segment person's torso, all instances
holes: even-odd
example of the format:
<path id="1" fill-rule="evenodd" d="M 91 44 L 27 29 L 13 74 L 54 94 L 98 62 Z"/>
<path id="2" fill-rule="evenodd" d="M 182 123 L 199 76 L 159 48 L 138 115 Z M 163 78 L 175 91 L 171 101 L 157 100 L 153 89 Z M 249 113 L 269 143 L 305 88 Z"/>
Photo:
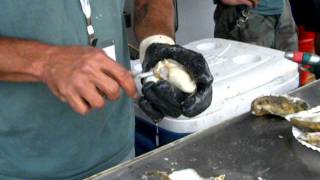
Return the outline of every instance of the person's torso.
<path id="1" fill-rule="evenodd" d="M 278 15 L 282 14 L 284 7 L 284 1 L 282 0 L 260 0 L 258 6 L 256 8 L 252 9 L 251 10 L 252 13 L 255 13 L 265 15 Z"/>
<path id="2" fill-rule="evenodd" d="M 95 110 L 86 116 L 81 116 L 74 112 L 68 105 L 61 102 L 54 96 L 44 84 L 36 83 L 16 83 L 0 82 L 0 176 L 9 176 L 31 178 L 60 178 L 83 177 L 88 171 L 95 172 L 114 165 L 127 155 L 133 147 L 134 124 L 132 103 L 123 92 L 121 99 L 115 102 L 107 102 L 106 107 L 100 110 Z M 85 20 L 79 0 L 30 0 L 26 1 L 18 0 L 2 0 L 0 7 L 0 37 L 12 37 L 25 39 L 36 40 L 46 43 L 60 45 L 87 45 L 88 41 Z M 98 47 L 106 40 L 115 40 L 117 55 L 117 61 L 129 69 L 126 39 L 123 28 L 122 14 L 123 0 L 91 0 L 93 24 L 98 41 Z"/>
<path id="3" fill-rule="evenodd" d="M 284 0 L 259 0 L 259 3 L 257 7 L 252 9 L 250 9 L 250 12 L 263 15 L 278 15 L 282 14 L 284 7 Z M 221 6 L 221 0 L 213 0 L 214 3 L 219 5 L 220 4 Z M 238 6 L 237 7 L 237 8 L 240 7 L 240 9 L 242 9 L 246 7 L 245 5 L 242 5 Z"/>

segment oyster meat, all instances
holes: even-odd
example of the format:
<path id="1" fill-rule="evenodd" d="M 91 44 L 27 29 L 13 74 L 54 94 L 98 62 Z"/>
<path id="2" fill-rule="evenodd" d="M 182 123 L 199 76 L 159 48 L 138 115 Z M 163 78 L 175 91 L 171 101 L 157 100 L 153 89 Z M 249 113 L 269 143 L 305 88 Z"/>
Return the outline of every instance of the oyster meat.
<path id="1" fill-rule="evenodd" d="M 296 128 L 307 129 L 313 131 L 320 131 L 320 106 L 318 106 L 309 110 L 304 111 L 286 116 L 286 119 L 291 122 L 292 125 L 298 127 Z"/>
<path id="2" fill-rule="evenodd" d="M 309 105 L 304 101 L 302 99 L 283 95 L 268 95 L 270 96 L 266 96 L 260 97 L 254 100 L 251 105 L 251 113 L 256 116 L 273 115 L 284 117 L 288 115 L 309 109 Z"/>
<path id="3" fill-rule="evenodd" d="M 175 61 L 170 59 L 165 59 L 165 60 L 158 62 L 154 69 L 153 70 L 155 77 L 161 80 L 166 80 L 176 87 L 182 91 L 186 93 L 190 93 L 190 94 L 195 92 L 197 87 L 195 82 L 191 77 L 186 71 L 184 67 L 182 65 Z"/>

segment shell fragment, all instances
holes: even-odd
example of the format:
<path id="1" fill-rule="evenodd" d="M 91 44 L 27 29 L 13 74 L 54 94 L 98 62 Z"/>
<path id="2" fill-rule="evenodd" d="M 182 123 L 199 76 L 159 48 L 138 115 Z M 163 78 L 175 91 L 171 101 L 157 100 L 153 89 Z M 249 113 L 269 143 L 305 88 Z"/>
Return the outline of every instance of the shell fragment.
<path id="1" fill-rule="evenodd" d="M 169 176 L 169 179 L 172 180 L 223 180 L 225 179 L 225 175 L 221 175 L 217 177 L 213 177 L 205 178 L 201 177 L 194 169 L 182 169 L 184 170 L 176 171 L 172 172 Z"/>

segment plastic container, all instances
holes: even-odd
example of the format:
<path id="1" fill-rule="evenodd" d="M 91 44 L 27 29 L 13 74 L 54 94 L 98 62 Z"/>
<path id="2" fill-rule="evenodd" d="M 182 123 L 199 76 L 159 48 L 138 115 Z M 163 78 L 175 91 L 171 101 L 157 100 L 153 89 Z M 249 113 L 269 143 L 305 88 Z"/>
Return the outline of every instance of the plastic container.
<path id="1" fill-rule="evenodd" d="M 193 118 L 187 118 L 182 116 L 178 118 L 165 117 L 159 124 L 160 130 L 160 144 L 163 145 L 182 136 L 217 125 L 230 119 L 250 111 L 251 102 L 257 97 L 270 94 L 282 94 L 291 91 L 299 86 L 299 76 L 297 64 L 284 59 L 284 52 L 276 50 L 253 45 L 229 40 L 219 39 L 205 39 L 185 45 L 185 47 L 193 50 L 202 53 L 209 65 L 211 72 L 214 76 L 212 105 L 203 113 Z M 139 126 L 136 131 L 139 136 L 147 137 L 150 141 L 154 141 L 155 134 L 143 132 L 142 129 L 147 129 L 154 126 L 151 120 L 136 106 L 137 126 Z M 141 66 L 138 61 L 132 63 L 134 73 L 141 71 Z M 171 140 L 169 137 L 173 137 Z"/>

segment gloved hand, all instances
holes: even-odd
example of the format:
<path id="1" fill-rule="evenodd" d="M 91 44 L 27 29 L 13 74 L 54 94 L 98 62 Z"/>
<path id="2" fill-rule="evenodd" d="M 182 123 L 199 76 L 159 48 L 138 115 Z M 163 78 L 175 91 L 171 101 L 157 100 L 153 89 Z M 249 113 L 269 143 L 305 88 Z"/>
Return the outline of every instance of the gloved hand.
<path id="1" fill-rule="evenodd" d="M 178 45 L 174 45 L 173 39 L 169 44 L 162 40 L 158 41 L 151 41 L 145 50 L 142 48 L 143 54 L 139 56 L 143 59 L 142 65 L 144 72 L 150 72 L 157 64 L 157 63 L 165 59 L 172 59 L 184 66 L 186 71 L 196 83 L 196 91 L 191 94 L 185 93 L 167 81 L 165 80 L 149 80 L 147 79 L 143 85 L 142 90 L 143 95 L 139 102 L 140 107 L 149 117 L 155 121 L 160 121 L 164 116 L 179 117 L 181 114 L 188 117 L 192 117 L 198 115 L 210 106 L 212 99 L 212 84 L 213 78 L 206 62 L 202 55 L 196 52 L 189 50 Z M 168 37 L 163 38 L 167 39 Z"/>

